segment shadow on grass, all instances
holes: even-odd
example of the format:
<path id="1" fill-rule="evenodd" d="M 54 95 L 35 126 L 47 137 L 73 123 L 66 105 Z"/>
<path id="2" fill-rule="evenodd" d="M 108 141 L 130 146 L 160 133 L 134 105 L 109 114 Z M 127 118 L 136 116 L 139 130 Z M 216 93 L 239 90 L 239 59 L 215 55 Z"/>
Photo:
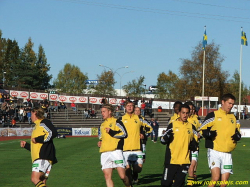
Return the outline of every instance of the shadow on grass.
<path id="1" fill-rule="evenodd" d="M 160 183 L 162 175 L 163 174 L 150 174 L 148 175 L 144 175 L 141 177 L 139 177 L 139 180 L 138 185 L 140 185 L 144 187 L 159 187 L 161 182 Z M 159 185 L 155 185 L 153 184 L 151 185 L 149 184 L 155 182 L 158 181 Z"/>
<path id="2" fill-rule="evenodd" d="M 145 187 L 159 187 L 161 183 L 161 180 L 162 174 L 150 174 L 148 175 L 144 175 L 141 177 L 139 177 L 139 180 L 138 185 Z M 199 180 L 197 181 L 209 181 L 211 176 L 211 174 L 200 174 L 202 175 L 198 175 L 197 179 Z M 193 186 L 199 187 L 197 186 L 204 186 L 204 184 L 199 185 L 197 184 Z M 150 184 L 155 182 L 158 182 L 158 185 L 154 184 Z"/>
<path id="3" fill-rule="evenodd" d="M 210 173 L 208 174 L 201 174 L 197 176 L 197 179 L 200 180 L 210 180 L 211 174 Z"/>

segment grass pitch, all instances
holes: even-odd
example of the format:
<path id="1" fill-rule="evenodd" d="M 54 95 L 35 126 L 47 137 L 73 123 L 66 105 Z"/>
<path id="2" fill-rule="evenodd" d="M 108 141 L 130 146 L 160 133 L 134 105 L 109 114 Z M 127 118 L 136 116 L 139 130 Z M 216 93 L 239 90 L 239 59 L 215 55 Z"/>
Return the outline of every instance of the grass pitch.
<path id="1" fill-rule="evenodd" d="M 100 154 L 97 145 L 98 138 L 82 137 L 69 137 L 65 139 L 55 139 L 54 141 L 57 153 L 58 163 L 53 166 L 47 185 L 50 187 L 58 187 L 62 186 L 67 187 L 106 187 L 100 164 Z M 31 168 L 31 161 L 30 152 L 21 148 L 19 144 L 20 140 L 0 141 L 0 187 L 30 187 L 35 186 L 30 182 Z M 165 146 L 159 143 L 153 143 L 150 139 L 147 143 L 147 152 L 146 161 L 143 167 L 142 173 L 139 174 L 139 183 L 134 186 L 143 187 L 159 187 L 162 173 L 165 153 Z M 242 138 L 233 152 L 234 174 L 230 176 L 231 186 L 250 186 L 250 138 Z M 206 154 L 206 150 L 204 147 L 204 141 L 202 141 L 200 145 L 200 150 L 197 174 L 200 182 L 210 180 L 210 173 L 208 169 Z M 124 186 L 115 169 L 112 176 L 115 186 L 120 187 Z M 199 187 L 204 185 L 195 185 Z"/>

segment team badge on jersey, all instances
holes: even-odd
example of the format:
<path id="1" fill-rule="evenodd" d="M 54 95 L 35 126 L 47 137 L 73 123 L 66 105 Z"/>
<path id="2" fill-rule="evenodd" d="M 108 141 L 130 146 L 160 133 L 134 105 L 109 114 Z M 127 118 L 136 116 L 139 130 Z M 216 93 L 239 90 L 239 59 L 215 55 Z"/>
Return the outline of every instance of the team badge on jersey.
<path id="1" fill-rule="evenodd" d="M 138 123 L 136 119 L 135 122 L 136 123 Z"/>
<path id="2" fill-rule="evenodd" d="M 188 132 L 189 135 L 191 133 L 189 129 Z"/>
<path id="3" fill-rule="evenodd" d="M 112 124 L 110 124 L 109 127 L 112 127 Z"/>
<path id="4" fill-rule="evenodd" d="M 233 118 L 232 120 L 231 118 L 231 123 L 234 124 Z"/>
<path id="5" fill-rule="evenodd" d="M 222 121 L 222 117 L 221 119 L 220 117 L 216 120 L 221 121 Z"/>

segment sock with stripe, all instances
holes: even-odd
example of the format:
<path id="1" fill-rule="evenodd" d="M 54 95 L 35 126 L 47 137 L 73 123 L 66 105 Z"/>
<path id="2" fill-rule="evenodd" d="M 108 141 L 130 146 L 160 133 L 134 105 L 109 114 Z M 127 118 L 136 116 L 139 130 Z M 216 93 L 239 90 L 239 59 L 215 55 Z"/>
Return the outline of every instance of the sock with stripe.
<path id="1" fill-rule="evenodd" d="M 192 177 L 188 176 L 187 181 L 187 186 L 193 186 L 194 184 L 194 177 Z"/>
<path id="2" fill-rule="evenodd" d="M 46 185 L 41 181 L 39 181 L 36 185 L 36 187 L 46 187 Z"/>

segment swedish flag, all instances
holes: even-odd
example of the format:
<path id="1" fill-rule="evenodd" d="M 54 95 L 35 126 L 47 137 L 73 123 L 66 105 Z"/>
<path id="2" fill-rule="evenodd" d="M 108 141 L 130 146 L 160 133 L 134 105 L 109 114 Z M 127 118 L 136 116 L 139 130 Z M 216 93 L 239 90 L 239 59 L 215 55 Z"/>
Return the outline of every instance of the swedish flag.
<path id="1" fill-rule="evenodd" d="M 245 32 L 241 31 L 241 45 L 249 46 L 248 45 L 246 34 Z"/>
<path id="2" fill-rule="evenodd" d="M 207 38 L 206 29 L 203 36 L 203 49 L 204 51 L 207 44 Z"/>

